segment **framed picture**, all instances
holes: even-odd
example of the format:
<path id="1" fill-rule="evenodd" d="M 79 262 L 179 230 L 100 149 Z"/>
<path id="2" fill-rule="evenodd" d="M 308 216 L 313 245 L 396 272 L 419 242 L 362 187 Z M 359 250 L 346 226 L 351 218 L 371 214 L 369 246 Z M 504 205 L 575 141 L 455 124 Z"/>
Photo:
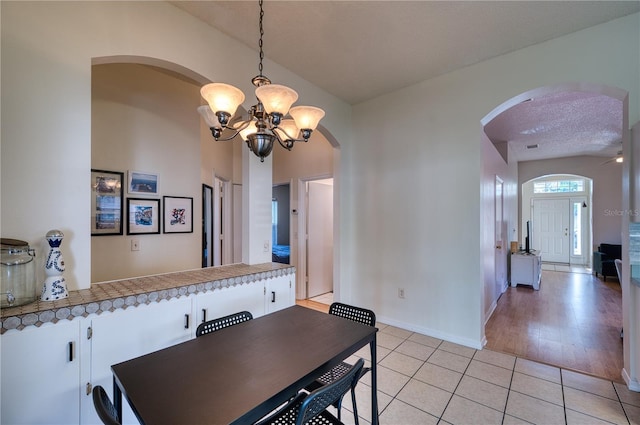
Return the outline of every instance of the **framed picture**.
<path id="1" fill-rule="evenodd" d="M 91 236 L 116 235 L 123 235 L 123 229 L 122 224 L 123 216 L 122 206 L 123 202 L 123 188 L 122 186 L 124 174 L 122 172 L 91 169 Z"/>
<path id="2" fill-rule="evenodd" d="M 128 170 L 128 183 L 127 190 L 129 194 L 146 195 L 158 195 L 158 175 L 153 173 Z"/>
<path id="3" fill-rule="evenodd" d="M 193 232 L 193 198 L 189 197 L 183 197 L 163 196 L 163 203 L 164 201 L 163 229 L 164 233 L 189 233 Z"/>
<path id="4" fill-rule="evenodd" d="M 160 199 L 149 199 L 127 198 L 127 215 L 128 219 L 127 224 L 127 234 L 156 234 L 160 233 L 160 220 L 159 216 L 160 204 Z"/>

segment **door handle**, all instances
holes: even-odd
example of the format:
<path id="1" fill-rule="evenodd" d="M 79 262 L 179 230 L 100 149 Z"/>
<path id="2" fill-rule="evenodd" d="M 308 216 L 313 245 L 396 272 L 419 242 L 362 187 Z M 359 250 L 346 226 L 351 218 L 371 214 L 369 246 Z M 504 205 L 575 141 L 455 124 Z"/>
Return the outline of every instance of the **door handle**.
<path id="1" fill-rule="evenodd" d="M 502 248 L 501 245 L 497 245 L 496 248 L 497 249 L 501 249 Z"/>

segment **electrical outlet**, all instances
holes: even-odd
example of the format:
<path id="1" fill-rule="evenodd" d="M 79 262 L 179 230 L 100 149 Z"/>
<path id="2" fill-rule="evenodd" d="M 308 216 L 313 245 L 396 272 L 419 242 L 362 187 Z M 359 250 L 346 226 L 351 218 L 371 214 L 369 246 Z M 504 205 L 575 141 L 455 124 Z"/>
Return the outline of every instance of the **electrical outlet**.
<path id="1" fill-rule="evenodd" d="M 263 249 L 265 253 L 269 252 L 269 245 L 270 245 L 269 241 L 265 241 L 263 247 Z"/>
<path id="2" fill-rule="evenodd" d="M 139 241 L 140 240 L 135 239 L 131 240 L 131 251 L 138 251 L 140 250 L 140 246 Z"/>
<path id="3" fill-rule="evenodd" d="M 398 296 L 399 298 L 404 299 L 405 297 L 405 292 L 404 288 L 399 288 L 398 291 Z"/>

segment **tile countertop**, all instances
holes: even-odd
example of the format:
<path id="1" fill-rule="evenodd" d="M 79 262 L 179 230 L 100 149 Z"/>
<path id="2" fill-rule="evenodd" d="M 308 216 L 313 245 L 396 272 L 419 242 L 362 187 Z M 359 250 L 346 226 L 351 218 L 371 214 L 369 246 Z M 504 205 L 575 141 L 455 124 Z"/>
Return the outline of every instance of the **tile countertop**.
<path id="1" fill-rule="evenodd" d="M 69 292 L 69 297 L 61 300 L 53 301 L 37 301 L 17 307 L 3 308 L 0 312 L 0 335 L 11 329 L 21 330 L 28 326 L 38 326 L 50 322 L 55 323 L 61 320 L 72 320 L 77 317 L 90 315 L 138 305 L 211 291 L 217 289 L 295 273 L 295 267 L 286 264 L 272 263 L 265 263 L 256 265 L 236 264 L 113 281 L 96 284 L 92 284 L 91 288 Z"/>

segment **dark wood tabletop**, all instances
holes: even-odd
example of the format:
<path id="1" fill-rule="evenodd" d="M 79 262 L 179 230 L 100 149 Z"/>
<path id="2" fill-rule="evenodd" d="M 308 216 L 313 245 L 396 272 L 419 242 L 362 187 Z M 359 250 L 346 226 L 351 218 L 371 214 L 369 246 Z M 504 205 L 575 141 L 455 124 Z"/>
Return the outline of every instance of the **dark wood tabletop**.
<path id="1" fill-rule="evenodd" d="M 271 411 L 317 377 L 364 346 L 370 344 L 375 365 L 375 345 L 377 329 L 341 318 L 298 306 L 294 306 L 140 357 L 113 366 L 115 402 L 120 404 L 121 394 L 128 401 L 141 423 L 150 425 L 159 424 L 246 424 L 254 422 Z M 372 391 L 372 406 L 377 405 L 374 391 Z M 374 368 L 371 379 L 374 386 L 376 374 Z"/>

